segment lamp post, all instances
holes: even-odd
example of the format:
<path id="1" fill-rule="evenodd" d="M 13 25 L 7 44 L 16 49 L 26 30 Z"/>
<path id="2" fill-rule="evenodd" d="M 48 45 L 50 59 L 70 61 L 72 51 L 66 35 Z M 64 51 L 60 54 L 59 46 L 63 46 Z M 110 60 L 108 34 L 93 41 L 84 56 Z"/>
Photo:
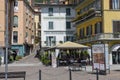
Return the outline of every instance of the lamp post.
<path id="1" fill-rule="evenodd" d="M 6 25 L 6 26 L 5 30 L 6 28 L 5 35 L 5 45 L 6 49 L 5 62 L 5 80 L 7 80 L 8 73 L 7 75 L 8 71 L 8 0 L 5 0 L 5 19 L 6 23 L 5 21 Z"/>

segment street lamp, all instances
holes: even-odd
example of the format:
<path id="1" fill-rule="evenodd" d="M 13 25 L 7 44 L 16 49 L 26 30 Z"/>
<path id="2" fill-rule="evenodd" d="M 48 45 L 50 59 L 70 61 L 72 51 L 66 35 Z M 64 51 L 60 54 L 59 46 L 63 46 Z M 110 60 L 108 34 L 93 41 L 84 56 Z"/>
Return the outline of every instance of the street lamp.
<path id="1" fill-rule="evenodd" d="M 5 38 L 5 45 L 6 49 L 5 62 L 5 80 L 7 80 L 8 73 L 7 75 L 8 71 L 8 0 L 5 0 L 5 17 L 6 25 Z"/>

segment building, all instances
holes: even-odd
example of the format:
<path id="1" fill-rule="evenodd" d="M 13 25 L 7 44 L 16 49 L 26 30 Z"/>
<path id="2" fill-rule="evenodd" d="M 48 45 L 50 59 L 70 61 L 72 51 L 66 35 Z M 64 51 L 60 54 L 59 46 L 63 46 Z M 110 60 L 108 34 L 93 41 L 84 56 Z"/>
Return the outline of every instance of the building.
<path id="1" fill-rule="evenodd" d="M 12 38 L 12 42 L 11 49 L 16 51 L 17 53 L 17 55 L 24 56 L 30 54 L 34 46 L 34 37 L 35 39 L 34 35 L 35 33 L 34 18 L 34 10 L 31 5 L 31 1 L 33 0 L 15 0 L 14 5 L 14 13 L 13 20 L 13 24 L 12 28 L 13 26 Z"/>
<path id="2" fill-rule="evenodd" d="M 36 3 L 35 5 L 40 7 L 41 9 L 40 8 L 41 14 L 41 24 L 40 22 L 41 26 L 41 47 L 50 47 L 63 42 L 69 41 L 73 41 L 74 33 L 74 28 L 72 23 L 71 22 L 71 21 L 74 17 L 75 16 L 74 5 L 69 5 L 63 4 L 59 3 L 61 4 L 56 3 L 44 4 Z"/>
<path id="3" fill-rule="evenodd" d="M 120 4 L 119 6 L 120 0 L 84 0 L 78 5 L 77 5 L 75 9 L 77 14 L 75 19 L 73 21 L 75 24 L 77 32 L 77 39 L 79 43 L 85 44 L 90 46 L 94 44 L 101 43 L 106 44 L 108 45 L 109 53 L 109 64 L 120 64 L 120 27 L 119 29 L 120 23 L 120 15 L 119 17 L 120 11 Z"/>
<path id="4" fill-rule="evenodd" d="M 41 16 L 40 7 L 34 7 L 35 15 L 35 22 L 34 20 L 35 28 L 35 40 L 36 46 L 40 45 L 41 37 L 41 23 L 40 25 L 41 20 Z"/>
<path id="5" fill-rule="evenodd" d="M 0 19 L 1 17 L 0 22 L 0 38 L 1 36 L 0 41 L 0 56 L 2 59 L 2 63 L 4 63 L 5 55 L 6 41 L 6 36 L 8 36 L 8 40 L 9 38 L 8 42 L 8 46 L 10 49 L 11 42 L 12 28 L 11 28 L 13 21 L 12 22 L 13 13 L 14 9 L 13 11 L 13 6 L 14 0 L 8 0 L 8 4 L 8 5 L 6 5 L 7 1 L 6 3 L 5 0 L 1 0 L 0 3 L 0 8 L 1 6 L 0 11 Z M 8 21 L 8 30 L 9 28 L 8 34 L 6 34 L 6 28 L 7 22 L 5 21 Z M 8 11 L 6 13 L 7 8 L 6 10 L 7 7 L 8 6 Z"/>

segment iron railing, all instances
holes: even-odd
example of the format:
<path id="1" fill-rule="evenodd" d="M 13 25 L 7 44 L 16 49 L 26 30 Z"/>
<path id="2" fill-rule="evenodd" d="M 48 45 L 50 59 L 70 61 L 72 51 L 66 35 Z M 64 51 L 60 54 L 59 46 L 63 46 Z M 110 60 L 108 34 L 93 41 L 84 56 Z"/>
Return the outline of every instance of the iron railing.
<path id="1" fill-rule="evenodd" d="M 94 35 L 81 39 L 77 41 L 80 43 L 84 43 L 96 41 L 108 40 L 106 41 L 111 40 L 120 40 L 120 33 L 101 33 L 99 34 Z"/>

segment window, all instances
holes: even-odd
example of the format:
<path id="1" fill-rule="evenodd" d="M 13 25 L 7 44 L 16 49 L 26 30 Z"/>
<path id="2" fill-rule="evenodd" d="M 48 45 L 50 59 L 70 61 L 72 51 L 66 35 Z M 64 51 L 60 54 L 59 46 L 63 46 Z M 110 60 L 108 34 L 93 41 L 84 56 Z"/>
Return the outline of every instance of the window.
<path id="1" fill-rule="evenodd" d="M 97 10 L 101 10 L 101 0 L 96 0 L 94 4 L 96 9 Z"/>
<path id="2" fill-rule="evenodd" d="M 47 36 L 46 39 L 46 45 L 48 46 L 52 46 L 56 44 L 56 37 L 54 36 Z"/>
<path id="3" fill-rule="evenodd" d="M 102 24 L 103 23 L 99 22 L 95 24 L 95 34 L 100 33 L 102 33 Z"/>
<path id="4" fill-rule="evenodd" d="M 39 37 L 41 36 L 41 32 L 39 30 L 37 34 Z"/>
<path id="5" fill-rule="evenodd" d="M 41 27 L 39 22 L 37 23 L 38 25 L 38 29 L 42 28 Z"/>
<path id="6" fill-rule="evenodd" d="M 49 10 L 49 16 L 53 16 L 53 8 L 49 8 L 48 12 Z"/>
<path id="7" fill-rule="evenodd" d="M 86 35 L 88 36 L 92 34 L 92 25 L 91 25 L 87 27 L 86 30 Z"/>
<path id="8" fill-rule="evenodd" d="M 66 22 L 66 29 L 71 29 L 71 23 L 70 22 Z"/>
<path id="9" fill-rule="evenodd" d="M 14 3 L 14 12 L 18 12 L 18 0 L 15 0 Z"/>
<path id="10" fill-rule="evenodd" d="M 120 32 L 120 21 L 113 21 L 113 33 Z"/>
<path id="11" fill-rule="evenodd" d="M 66 14 L 67 16 L 71 15 L 71 9 L 70 8 L 66 8 Z"/>
<path id="12" fill-rule="evenodd" d="M 64 38 L 64 42 L 69 41 L 73 41 L 73 36 L 65 36 Z"/>
<path id="13" fill-rule="evenodd" d="M 49 22 L 49 29 L 53 29 L 53 22 Z"/>
<path id="14" fill-rule="evenodd" d="M 18 0 L 15 0 L 14 3 L 14 7 L 18 7 Z"/>
<path id="15" fill-rule="evenodd" d="M 18 16 L 14 16 L 13 25 L 13 27 L 18 27 Z"/>
<path id="16" fill-rule="evenodd" d="M 84 38 L 84 28 L 83 28 L 81 29 L 80 30 L 80 34 L 79 32 L 80 38 Z"/>
<path id="17" fill-rule="evenodd" d="M 13 31 L 13 43 L 17 43 L 18 41 L 18 32 L 17 31 Z"/>
<path id="18" fill-rule="evenodd" d="M 110 9 L 111 9 L 115 10 L 120 9 L 120 0 L 110 0 Z"/>
<path id="19" fill-rule="evenodd" d="M 28 33 L 27 31 L 25 37 L 28 37 Z"/>

